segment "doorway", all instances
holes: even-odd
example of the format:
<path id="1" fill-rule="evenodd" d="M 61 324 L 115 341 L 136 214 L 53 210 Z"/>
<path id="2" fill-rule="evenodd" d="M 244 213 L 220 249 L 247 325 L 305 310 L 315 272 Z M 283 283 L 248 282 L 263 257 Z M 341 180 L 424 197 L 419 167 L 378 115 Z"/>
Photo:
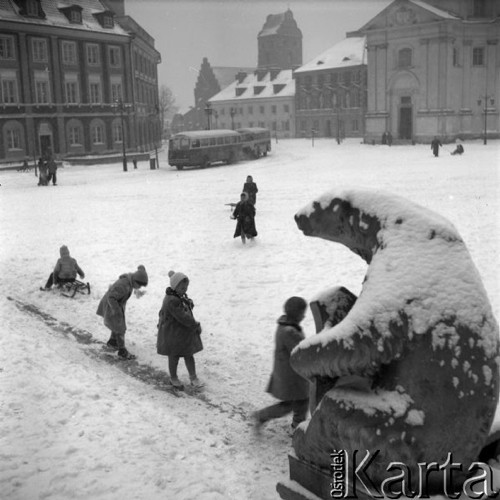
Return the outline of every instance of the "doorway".
<path id="1" fill-rule="evenodd" d="M 412 110 L 411 97 L 407 96 L 403 96 L 401 99 L 400 109 L 399 124 L 399 138 L 406 140 L 411 140 L 413 135 L 412 120 Z"/>
<path id="2" fill-rule="evenodd" d="M 41 135 L 39 136 L 40 142 L 40 149 L 42 158 L 46 158 L 52 155 L 52 139 L 51 135 Z"/>

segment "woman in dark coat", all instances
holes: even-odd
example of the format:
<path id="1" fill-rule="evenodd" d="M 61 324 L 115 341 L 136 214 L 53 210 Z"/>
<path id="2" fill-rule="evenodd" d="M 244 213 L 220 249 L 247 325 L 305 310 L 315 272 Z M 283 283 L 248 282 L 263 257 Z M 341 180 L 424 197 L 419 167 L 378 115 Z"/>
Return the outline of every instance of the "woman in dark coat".
<path id="1" fill-rule="evenodd" d="M 111 330 L 111 335 L 107 343 L 108 347 L 118 350 L 118 356 L 125 359 L 134 359 L 135 357 L 125 347 L 125 336 L 126 328 L 125 311 L 127 302 L 131 295 L 132 291 L 148 284 L 148 276 L 143 265 L 139 265 L 136 272 L 132 273 L 122 274 L 116 282 L 111 285 L 106 293 L 102 298 L 97 309 L 96 314 L 103 317 L 105 326 Z"/>
<path id="2" fill-rule="evenodd" d="M 166 294 L 159 315 L 157 343 L 157 354 L 168 356 L 169 371 L 172 385 L 180 389 L 184 388 L 177 375 L 178 360 L 183 357 L 193 386 L 198 387 L 202 385 L 197 376 L 195 364 L 194 355 L 203 349 L 201 338 L 201 324 L 195 320 L 192 311 L 194 306 L 193 302 L 186 294 L 189 284 L 189 280 L 187 276 L 179 272 L 169 271 L 170 285 L 166 290 Z"/>
<path id="3" fill-rule="evenodd" d="M 271 377 L 266 391 L 281 401 L 279 403 L 272 405 L 254 413 L 255 426 L 258 431 L 267 420 L 278 418 L 293 412 L 292 429 L 296 428 L 299 423 L 305 420 L 308 411 L 309 391 L 309 382 L 294 371 L 290 364 L 290 355 L 295 346 L 305 338 L 302 329 L 299 325 L 305 316 L 307 305 L 306 301 L 300 297 L 291 297 L 285 302 L 284 309 L 285 314 L 279 318 L 275 339 L 274 363 Z"/>
<path id="4" fill-rule="evenodd" d="M 435 157 L 438 157 L 439 155 L 439 148 L 442 147 L 442 144 L 440 140 L 436 137 L 435 136 L 431 143 L 431 148 Z"/>
<path id="5" fill-rule="evenodd" d="M 243 192 L 240 196 L 240 202 L 237 203 L 232 216 L 233 219 L 237 219 L 237 223 L 234 235 L 234 238 L 240 236 L 244 244 L 246 243 L 246 239 L 252 239 L 257 236 L 257 231 L 255 225 L 255 213 L 256 213 L 254 205 L 250 202 L 247 193 Z"/>
<path id="6" fill-rule="evenodd" d="M 248 194 L 249 200 L 254 206 L 256 203 L 256 195 L 258 191 L 257 185 L 256 184 L 253 180 L 252 176 L 247 176 L 247 177 L 243 187 L 243 192 L 249 193 Z"/>

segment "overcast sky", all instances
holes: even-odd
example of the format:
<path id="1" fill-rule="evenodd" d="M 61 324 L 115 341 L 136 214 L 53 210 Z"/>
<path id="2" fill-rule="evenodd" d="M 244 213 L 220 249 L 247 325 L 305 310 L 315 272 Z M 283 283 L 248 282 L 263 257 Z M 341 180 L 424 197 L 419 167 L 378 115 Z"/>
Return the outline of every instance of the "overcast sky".
<path id="1" fill-rule="evenodd" d="M 177 104 L 183 111 L 194 104 L 194 86 L 203 57 L 207 57 L 211 66 L 228 66 L 257 67 L 257 36 L 264 24 L 268 14 L 277 14 L 291 9 L 303 36 L 303 63 L 307 62 L 345 37 L 346 32 L 357 30 L 393 1 L 391 0 L 292 0 L 288 1 L 236 0 L 126 0 L 126 13 L 131 16 L 155 38 L 155 46 L 161 54 L 162 63 L 159 67 L 159 83 L 169 86 L 175 95 Z"/>

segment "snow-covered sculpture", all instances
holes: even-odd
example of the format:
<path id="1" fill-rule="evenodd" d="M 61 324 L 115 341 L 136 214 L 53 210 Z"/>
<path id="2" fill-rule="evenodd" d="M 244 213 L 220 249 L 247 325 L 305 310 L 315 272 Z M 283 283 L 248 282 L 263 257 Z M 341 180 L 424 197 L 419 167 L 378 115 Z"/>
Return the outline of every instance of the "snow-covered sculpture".
<path id="1" fill-rule="evenodd" d="M 418 462 L 445 464 L 450 451 L 454 461 L 463 465 L 463 473 L 454 472 L 453 481 L 460 486 L 471 463 L 476 460 L 489 432 L 498 402 L 499 384 L 499 350 L 498 327 L 478 272 L 463 241 L 454 226 L 442 216 L 399 197 L 386 193 L 363 191 L 328 192 L 299 211 L 295 217 L 298 226 L 305 234 L 341 243 L 363 258 L 369 265 L 361 292 L 344 319 L 333 327 L 327 322 L 323 330 L 300 343 L 292 353 L 291 362 L 295 370 L 308 379 L 330 379 L 332 388 L 325 393 L 309 420 L 298 427 L 293 440 L 295 452 L 300 459 L 329 470 L 332 462 L 330 454 L 339 449 L 351 455 L 354 450 L 380 452 L 370 469 L 370 477 L 379 483 L 395 474 L 386 469 L 391 462 L 402 462 L 410 468 L 413 487 L 418 478 Z M 442 475 L 436 475 L 435 482 L 430 474 L 431 489 L 442 490 Z M 368 383 L 350 385 L 349 381 L 354 375 Z"/>

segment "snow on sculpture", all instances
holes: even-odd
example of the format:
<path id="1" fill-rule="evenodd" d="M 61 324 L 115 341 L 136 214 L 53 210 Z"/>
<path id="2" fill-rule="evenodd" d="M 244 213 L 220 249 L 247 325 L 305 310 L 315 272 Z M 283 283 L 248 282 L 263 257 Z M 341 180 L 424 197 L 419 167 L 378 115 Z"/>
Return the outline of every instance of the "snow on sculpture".
<path id="1" fill-rule="evenodd" d="M 399 197 L 387 193 L 352 190 L 326 193 L 297 213 L 295 219 L 303 234 L 342 243 L 365 260 L 369 265 L 360 294 L 344 319 L 333 327 L 327 322 L 323 330 L 300 343 L 292 353 L 291 363 L 295 370 L 310 380 L 330 379 L 331 383 L 309 420 L 301 425 L 294 434 L 293 445 L 298 458 L 329 470 L 332 451 L 381 450 L 370 472 L 378 483 L 395 474 L 386 472 L 389 462 L 403 462 L 408 466 L 415 484 L 419 462 L 443 464 L 451 451 L 454 461 L 462 464 L 464 473 L 453 473 L 455 484 L 462 485 L 469 465 L 476 460 L 489 432 L 498 402 L 499 382 L 499 350 L 498 327 L 479 275 L 464 243 L 454 226 L 442 216 Z M 433 479 L 431 473 L 429 487 L 442 491 L 442 475 Z M 348 385 L 352 376 L 366 380 L 366 384 Z"/>

